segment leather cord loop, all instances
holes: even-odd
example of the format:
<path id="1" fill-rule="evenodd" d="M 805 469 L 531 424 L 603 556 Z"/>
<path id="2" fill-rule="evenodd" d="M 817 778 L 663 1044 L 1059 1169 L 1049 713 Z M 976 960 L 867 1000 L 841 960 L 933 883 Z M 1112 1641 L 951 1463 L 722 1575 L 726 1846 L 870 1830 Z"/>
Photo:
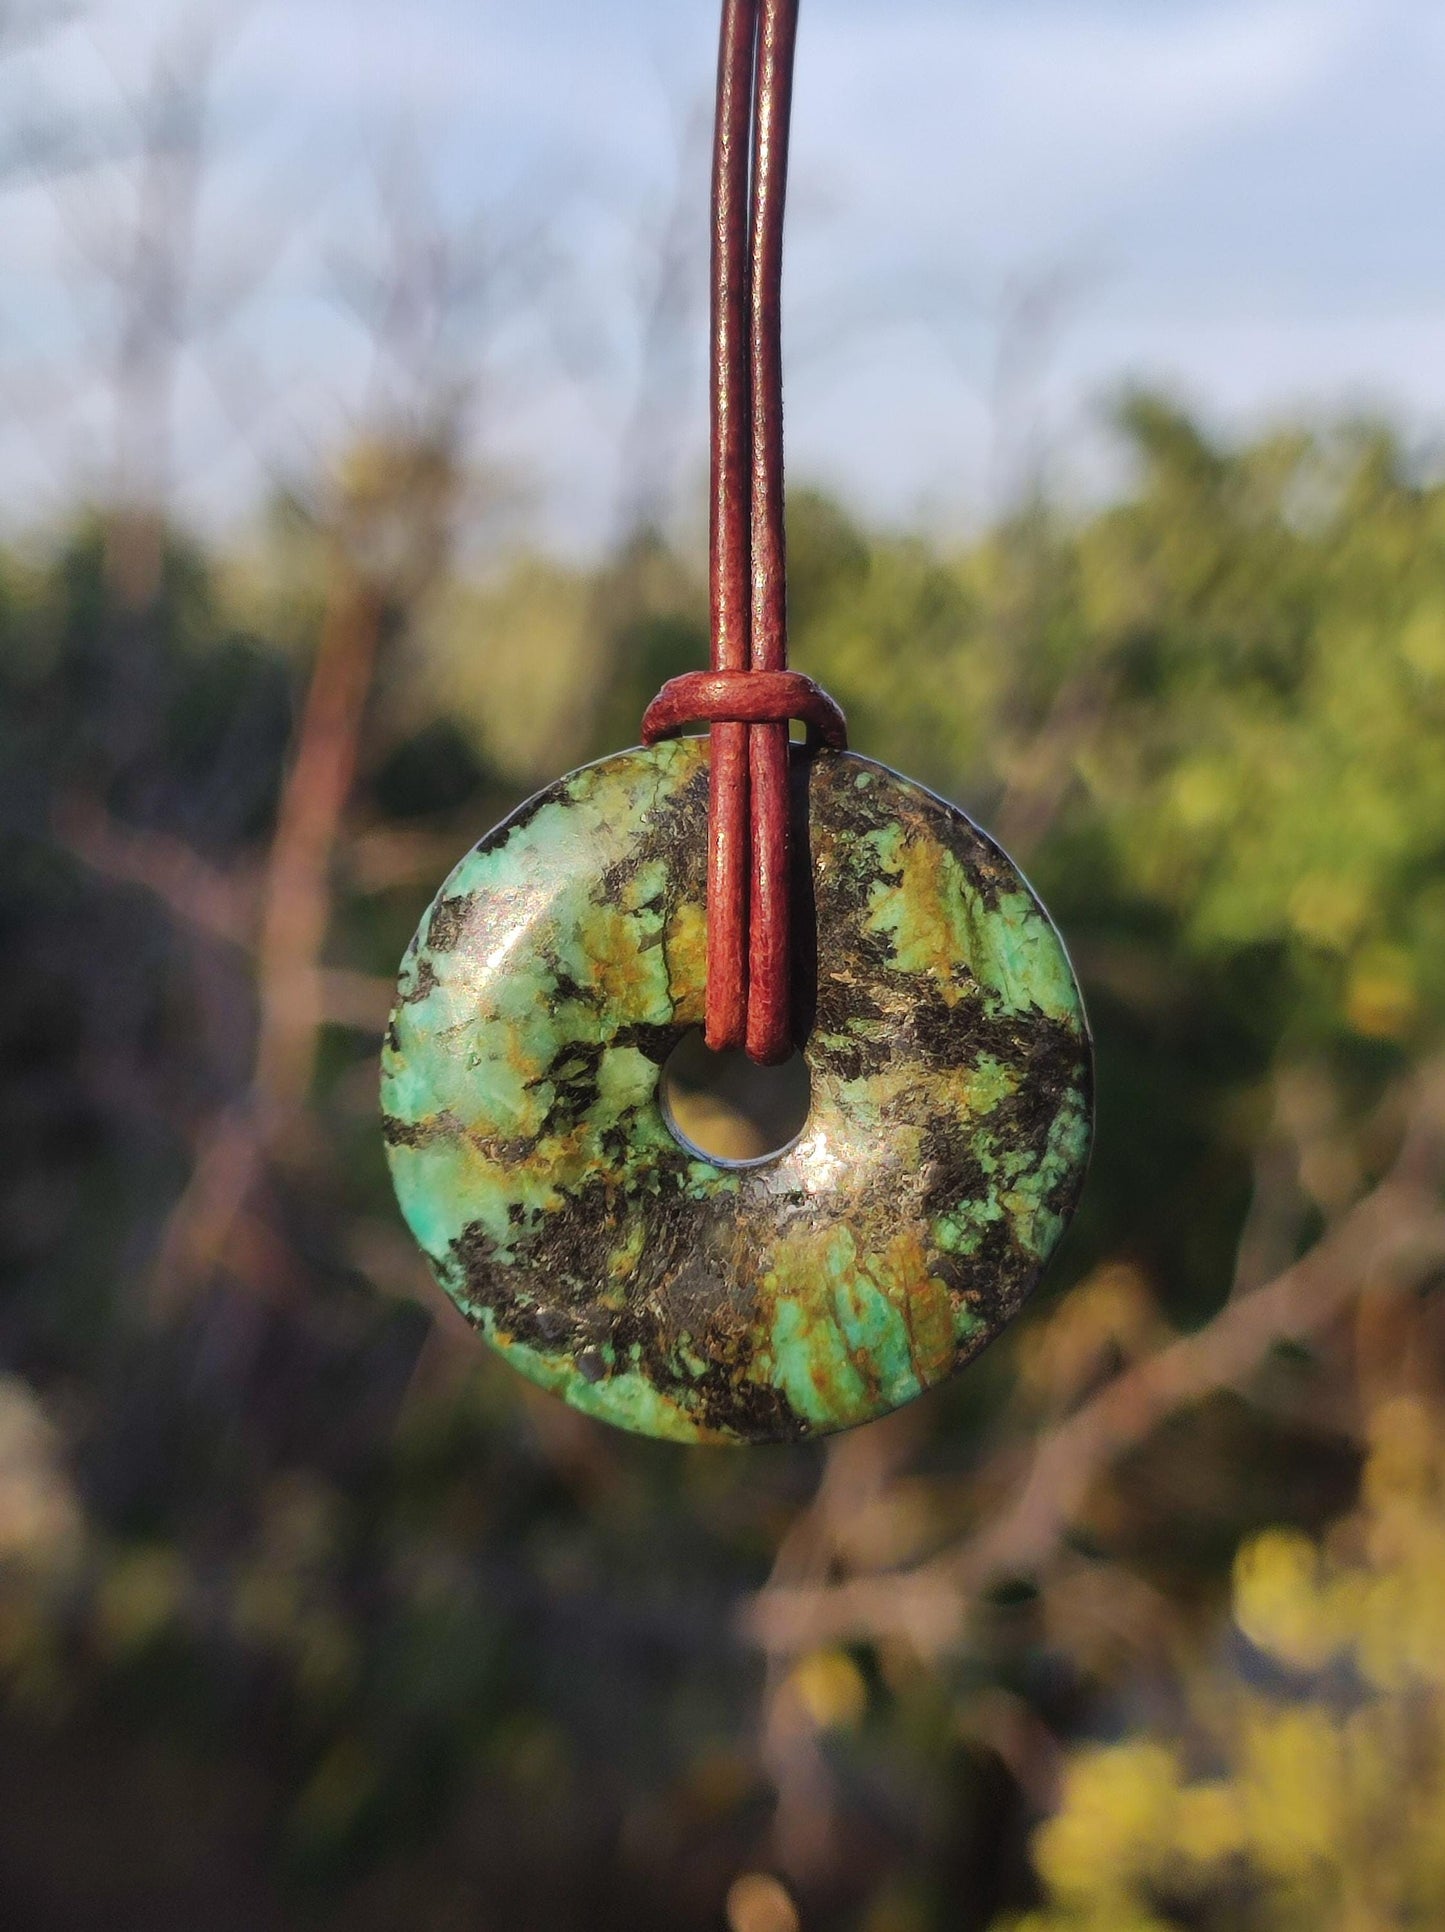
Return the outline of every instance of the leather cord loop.
<path id="1" fill-rule="evenodd" d="M 791 670 L 777 671 L 704 671 L 688 673 L 668 681 L 647 709 L 641 724 L 644 744 L 678 734 L 688 723 L 784 724 L 796 718 L 808 727 L 811 742 L 835 749 L 847 748 L 847 721 L 839 705 L 807 675 Z"/>
<path id="2" fill-rule="evenodd" d="M 705 1042 L 715 1051 L 742 1047 L 761 1064 L 780 1062 L 792 1051 L 791 1003 L 789 719 L 802 719 L 814 744 L 843 748 L 847 729 L 841 709 L 812 681 L 787 669 L 780 310 L 784 203 L 798 0 L 723 0 L 712 183 L 710 557 L 711 669 L 671 680 L 648 708 L 642 729 L 649 744 L 695 721 L 708 721 L 711 733 Z"/>

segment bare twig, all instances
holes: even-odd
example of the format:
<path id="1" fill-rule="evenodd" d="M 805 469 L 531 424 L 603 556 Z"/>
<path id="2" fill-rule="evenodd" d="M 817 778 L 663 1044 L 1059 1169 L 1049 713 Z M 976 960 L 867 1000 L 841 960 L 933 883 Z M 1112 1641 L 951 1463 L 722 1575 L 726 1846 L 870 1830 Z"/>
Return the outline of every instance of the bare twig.
<path id="1" fill-rule="evenodd" d="M 995 835 L 1007 850 L 1025 859 L 1039 846 L 1054 823 L 1076 778 L 1080 754 L 1093 740 L 1109 715 L 1116 682 L 1104 667 L 1092 662 L 1062 684 L 1041 727 L 1015 758 L 1001 799 L 993 815 Z"/>
<path id="2" fill-rule="evenodd" d="M 209 865 L 186 842 L 162 832 L 126 826 L 89 801 L 72 800 L 56 814 L 53 828 L 58 843 L 95 872 L 113 882 L 141 887 L 159 899 L 176 918 L 218 940 L 241 948 L 252 943 L 257 881 L 249 872 L 226 872 Z"/>
<path id="3" fill-rule="evenodd" d="M 817 1492 L 808 1508 L 799 1514 L 780 1544 L 764 1599 L 776 1591 L 804 1593 L 824 1588 L 850 1525 L 886 1492 L 887 1485 L 917 1443 L 920 1427 L 916 1411 L 901 1410 L 868 1430 L 829 1443 Z M 794 1654 L 770 1650 L 764 1687 L 759 1756 L 776 1793 L 773 1835 L 779 1866 L 804 1881 L 825 1869 L 830 1859 L 834 1826 L 831 1779 L 816 1725 L 788 1675 Z"/>
<path id="4" fill-rule="evenodd" d="M 771 1655 L 793 1655 L 822 1644 L 901 1635 L 926 1654 L 939 1654 L 959 1642 L 969 1604 L 993 1579 L 1043 1570 L 1058 1551 L 1094 1483 L 1129 1450 L 1144 1442 L 1165 1419 L 1220 1389 L 1243 1387 L 1276 1345 L 1322 1333 L 1360 1296 L 1386 1284 L 1400 1290 L 1427 1278 L 1445 1260 L 1445 1214 L 1440 1199 L 1445 1103 L 1445 1071 L 1436 1066 L 1420 1075 L 1409 1131 L 1393 1168 L 1304 1257 L 1264 1286 L 1230 1301 L 1203 1330 L 1179 1338 L 1122 1373 L 1034 1446 L 1021 1470 L 1017 1451 L 1006 1451 L 985 1468 L 975 1485 L 980 1496 L 1010 1499 L 963 1543 L 913 1570 L 799 1584 L 780 1572 L 743 1612 L 746 1635 Z"/>
<path id="5" fill-rule="evenodd" d="M 296 1109 L 310 1088 L 316 1039 L 325 1011 L 320 959 L 331 907 L 331 864 L 357 761 L 360 732 L 380 639 L 383 615 L 378 591 L 355 581 L 339 584 L 330 601 L 291 768 L 284 790 L 267 874 L 258 963 L 261 1016 L 256 1063 L 256 1086 L 264 1109 L 277 1119 Z"/>

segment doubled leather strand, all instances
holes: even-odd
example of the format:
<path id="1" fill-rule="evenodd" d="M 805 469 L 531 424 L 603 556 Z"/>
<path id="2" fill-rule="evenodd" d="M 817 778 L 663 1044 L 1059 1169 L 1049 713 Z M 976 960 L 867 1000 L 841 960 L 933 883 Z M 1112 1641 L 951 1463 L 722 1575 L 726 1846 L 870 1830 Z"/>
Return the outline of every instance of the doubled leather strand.
<path id="1" fill-rule="evenodd" d="M 705 1040 L 714 1051 L 742 1048 L 763 1064 L 784 1061 L 792 1050 L 791 1002 L 789 720 L 805 722 L 812 746 L 845 747 L 847 725 L 837 705 L 811 680 L 787 669 L 780 310 L 783 221 L 798 0 L 723 0 L 712 188 L 710 556 L 711 670 L 672 679 L 648 708 L 642 725 L 647 743 L 672 734 L 689 722 L 706 721 L 711 731 Z"/>

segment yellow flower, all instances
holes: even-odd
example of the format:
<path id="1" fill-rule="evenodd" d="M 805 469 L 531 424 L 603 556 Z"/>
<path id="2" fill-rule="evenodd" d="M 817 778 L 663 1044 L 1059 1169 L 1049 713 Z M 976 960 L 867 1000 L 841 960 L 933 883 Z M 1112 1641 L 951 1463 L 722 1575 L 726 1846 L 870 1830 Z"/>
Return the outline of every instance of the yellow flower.
<path id="1" fill-rule="evenodd" d="M 1353 1030 L 1370 1038 L 1397 1039 L 1407 1035 L 1418 1014 L 1418 999 L 1409 960 L 1395 949 L 1379 948 L 1366 953 L 1356 965 L 1348 984 L 1345 1004 L 1346 1016 Z"/>
<path id="2" fill-rule="evenodd" d="M 1258 1860 L 1266 1870 L 1290 1877 L 1337 1864 L 1344 1849 L 1343 1830 L 1346 1816 L 1343 1757 L 1340 1736 L 1323 1710 L 1306 1704 L 1275 1711 L 1257 1706 L 1246 1720 L 1242 1743 L 1241 1804 L 1250 1842 Z"/>
<path id="3" fill-rule="evenodd" d="M 1237 1792 L 1229 1783 L 1221 1780 L 1187 1785 L 1179 1794 L 1174 1842 L 1186 1859 L 1199 1864 L 1215 1864 L 1240 1851 L 1245 1841 Z"/>
<path id="4" fill-rule="evenodd" d="M 1253 1644 L 1292 1668 L 1309 1671 L 1319 1669 L 1340 1646 L 1341 1636 L 1320 1580 L 1318 1551 L 1307 1537 L 1289 1530 L 1269 1530 L 1253 1538 L 1239 1549 L 1234 1568 L 1234 1614 L 1236 1623 Z"/>
<path id="5" fill-rule="evenodd" d="M 829 1650 L 814 1653 L 801 1660 L 791 1673 L 790 1687 L 815 1725 L 821 1729 L 830 1728 L 850 1729 L 861 1723 L 867 1708 L 867 1687 L 857 1665 L 844 1651 Z"/>
<path id="6" fill-rule="evenodd" d="M 1067 1899 L 1128 1891 L 1131 1879 L 1155 1868 L 1171 1832 L 1179 1778 L 1174 1755 L 1164 1747 L 1149 1743 L 1132 1743 L 1082 1752 L 1066 1773 L 1063 1807 L 1057 1816 L 1040 1827 L 1034 1842 L 1036 1864 L 1052 1889 Z"/>

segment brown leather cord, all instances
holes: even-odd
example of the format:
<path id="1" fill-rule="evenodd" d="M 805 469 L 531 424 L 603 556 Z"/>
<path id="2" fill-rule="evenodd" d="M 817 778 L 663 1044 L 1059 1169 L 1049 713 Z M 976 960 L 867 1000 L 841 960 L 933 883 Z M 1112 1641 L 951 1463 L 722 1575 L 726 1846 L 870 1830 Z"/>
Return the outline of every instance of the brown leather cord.
<path id="1" fill-rule="evenodd" d="M 762 0 L 757 49 L 750 247 L 750 348 L 752 444 L 752 620 L 750 654 L 754 672 L 776 672 L 787 663 L 781 340 L 781 291 L 783 224 L 798 0 Z M 752 846 L 746 1046 L 750 1058 L 766 1065 L 786 1058 L 792 1048 L 789 989 L 791 956 L 789 906 L 788 721 L 784 719 L 751 727 L 749 770 Z"/>
<path id="2" fill-rule="evenodd" d="M 750 542 L 751 440 L 747 320 L 749 303 L 748 216 L 749 155 L 758 0 L 724 0 L 720 42 L 712 188 L 710 585 L 712 666 L 715 671 L 745 671 L 750 665 Z M 711 737 L 705 1041 L 715 1051 L 743 1046 L 746 1035 L 749 811 L 748 730 L 739 722 L 720 722 Z"/>
<path id="3" fill-rule="evenodd" d="M 784 202 L 798 0 L 723 0 L 712 190 L 711 497 L 710 586 L 713 670 L 671 680 L 649 707 L 642 726 L 648 743 L 696 720 L 710 722 L 711 743 L 705 1039 L 712 1050 L 744 1047 L 756 1062 L 778 1063 L 791 1053 L 790 926 L 789 719 L 801 718 L 815 744 L 846 746 L 846 723 L 838 706 L 810 680 L 787 670 L 780 308 Z"/>

